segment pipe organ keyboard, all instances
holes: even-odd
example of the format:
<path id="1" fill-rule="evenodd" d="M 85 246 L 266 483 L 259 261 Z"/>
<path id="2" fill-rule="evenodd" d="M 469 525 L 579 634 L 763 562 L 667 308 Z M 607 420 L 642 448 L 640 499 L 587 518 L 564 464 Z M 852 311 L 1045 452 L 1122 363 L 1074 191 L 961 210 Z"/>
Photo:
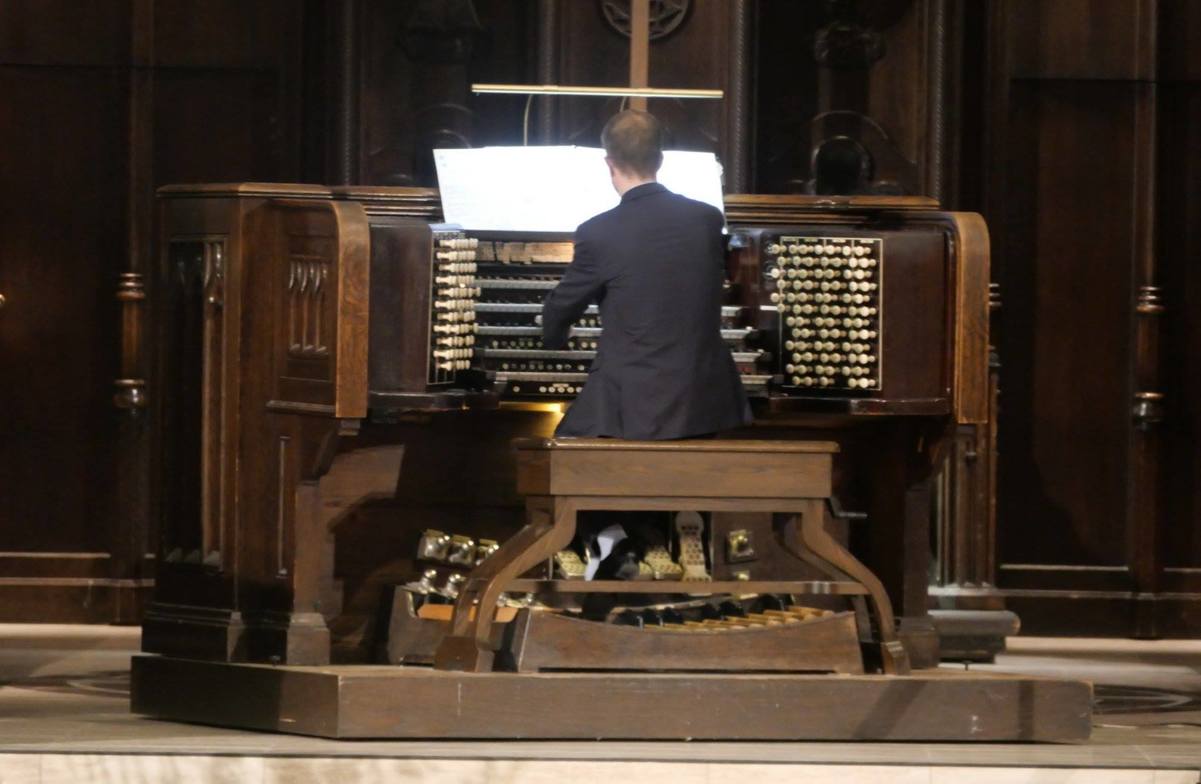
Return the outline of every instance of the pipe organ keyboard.
<path id="1" fill-rule="evenodd" d="M 540 316 L 544 297 L 557 285 L 572 258 L 573 247 L 568 235 L 547 235 L 535 241 L 474 235 L 444 223 L 430 225 L 430 242 L 417 245 L 417 253 L 429 249 L 428 271 L 410 261 L 403 265 L 411 272 L 428 276 L 429 286 L 427 379 L 431 386 L 469 383 L 482 377 L 506 400 L 569 399 L 581 393 L 603 327 L 596 305 L 590 306 L 573 330 L 566 350 L 549 350 L 542 347 Z M 758 331 L 743 324 L 743 307 L 731 304 L 722 309 L 722 334 L 751 393 L 765 393 L 770 373 L 766 365 L 772 356 L 753 346 Z"/>

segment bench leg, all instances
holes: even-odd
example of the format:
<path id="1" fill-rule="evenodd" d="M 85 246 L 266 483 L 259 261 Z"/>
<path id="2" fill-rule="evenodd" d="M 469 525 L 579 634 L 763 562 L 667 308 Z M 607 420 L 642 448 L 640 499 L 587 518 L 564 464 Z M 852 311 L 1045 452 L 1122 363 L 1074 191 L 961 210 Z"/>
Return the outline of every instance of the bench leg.
<path id="1" fill-rule="evenodd" d="M 491 671 L 494 655 L 491 645 L 492 627 L 498 599 L 508 583 L 569 545 L 575 533 L 576 523 L 576 505 L 568 499 L 541 497 L 527 498 L 527 524 L 515 535 L 503 543 L 498 550 L 470 573 L 459 594 L 451 620 L 450 631 L 436 650 L 434 665 L 436 669 L 476 672 Z"/>
<path id="2" fill-rule="evenodd" d="M 800 540 L 804 547 L 818 557 L 865 587 L 877 621 L 882 665 L 886 673 L 902 675 L 909 673 L 910 667 L 907 653 L 896 635 L 896 627 L 891 602 L 880 579 L 829 535 L 824 526 L 824 501 L 813 500 L 802 514 L 799 529 Z"/>

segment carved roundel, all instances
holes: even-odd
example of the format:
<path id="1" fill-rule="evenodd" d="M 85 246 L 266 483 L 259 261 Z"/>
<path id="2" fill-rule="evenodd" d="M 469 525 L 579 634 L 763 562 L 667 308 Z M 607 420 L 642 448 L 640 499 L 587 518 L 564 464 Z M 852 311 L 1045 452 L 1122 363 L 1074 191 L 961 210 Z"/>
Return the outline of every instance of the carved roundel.
<path id="1" fill-rule="evenodd" d="M 691 0 L 650 0 L 649 20 L 650 24 L 649 39 L 654 40 L 668 36 L 683 23 L 691 4 Z M 600 0 L 601 9 L 605 19 L 611 28 L 622 35 L 630 37 L 631 0 Z"/>

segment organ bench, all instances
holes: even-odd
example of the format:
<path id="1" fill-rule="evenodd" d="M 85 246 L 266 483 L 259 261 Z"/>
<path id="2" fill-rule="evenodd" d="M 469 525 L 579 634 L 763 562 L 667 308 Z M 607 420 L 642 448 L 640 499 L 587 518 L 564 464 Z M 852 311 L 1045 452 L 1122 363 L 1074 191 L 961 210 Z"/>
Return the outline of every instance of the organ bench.
<path id="1" fill-rule="evenodd" d="M 781 547 L 798 560 L 816 565 L 826 579 L 682 583 L 676 590 L 694 594 L 808 594 L 869 596 L 879 636 L 880 656 L 885 672 L 908 674 L 908 657 L 896 637 L 891 604 L 879 580 L 825 532 L 825 505 L 831 491 L 832 457 L 838 446 L 830 442 L 721 440 L 646 442 L 605 439 L 554 439 L 517 441 L 519 491 L 526 497 L 528 524 L 471 572 L 459 593 L 448 635 L 440 645 L 434 665 L 441 669 L 491 671 L 494 657 L 492 624 L 498 600 L 505 590 L 545 595 L 563 591 L 579 592 L 664 593 L 664 584 L 638 581 L 521 581 L 520 576 L 569 545 L 575 533 L 577 512 L 599 510 L 787 513 L 790 519 L 776 530 Z M 642 631 L 645 643 L 637 644 L 637 634 L 626 630 L 608 645 L 578 645 L 556 658 L 543 654 L 541 666 L 562 669 L 727 669 L 862 672 L 853 623 L 849 626 L 851 650 L 825 635 L 817 646 L 805 646 L 805 636 L 794 634 L 777 642 L 774 660 L 751 661 L 740 651 L 750 640 L 793 631 L 782 625 L 728 630 L 717 626 L 674 640 L 681 649 L 673 659 L 663 649 L 672 632 Z M 699 632 L 723 638 L 703 641 L 718 653 L 699 662 L 688 654 L 689 643 L 700 648 Z M 514 656 L 518 671 L 528 667 L 528 628 L 520 636 Z M 575 622 L 574 634 L 598 642 L 588 622 Z M 870 619 L 860 616 L 858 628 L 871 629 Z M 758 644 L 771 647 L 771 640 L 757 639 Z M 617 655 L 604 655 L 605 648 L 613 648 Z"/>

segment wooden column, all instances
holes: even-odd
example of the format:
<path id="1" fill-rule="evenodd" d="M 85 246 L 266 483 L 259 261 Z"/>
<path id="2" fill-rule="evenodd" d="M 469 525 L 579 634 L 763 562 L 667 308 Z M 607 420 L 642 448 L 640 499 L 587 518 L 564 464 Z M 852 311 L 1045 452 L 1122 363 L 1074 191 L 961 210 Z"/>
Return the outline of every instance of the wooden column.
<path id="1" fill-rule="evenodd" d="M 1158 280 L 1156 249 L 1156 201 L 1158 87 L 1154 81 L 1137 84 L 1133 157 L 1136 210 L 1134 216 L 1134 297 L 1130 383 L 1133 394 L 1129 452 L 1130 459 L 1127 519 L 1131 535 L 1130 552 L 1135 600 L 1132 635 L 1138 637 L 1159 637 L 1160 632 L 1155 602 L 1147 600 L 1160 591 L 1160 576 L 1163 566 L 1159 538 L 1161 503 L 1161 424 L 1164 418 L 1164 396 L 1160 383 L 1159 333 L 1164 310 Z M 1141 5 L 1136 13 L 1147 32 L 1136 40 L 1137 73 L 1149 78 L 1157 75 L 1157 18 L 1154 4 Z"/>
<path id="2" fill-rule="evenodd" d="M 145 323 L 146 278 L 153 247 L 154 176 L 153 172 L 155 32 L 154 0 L 135 0 L 131 6 L 128 129 L 128 180 L 127 271 L 120 276 L 116 296 L 122 310 L 120 377 L 115 380 L 114 404 L 119 408 L 115 504 L 113 518 L 111 575 L 114 580 L 132 580 L 148 588 L 150 575 L 146 554 L 151 551 L 149 474 L 150 420 L 145 409 L 148 347 Z M 116 593 L 113 622 L 130 623 L 140 620 L 141 606 L 140 594 Z"/>

